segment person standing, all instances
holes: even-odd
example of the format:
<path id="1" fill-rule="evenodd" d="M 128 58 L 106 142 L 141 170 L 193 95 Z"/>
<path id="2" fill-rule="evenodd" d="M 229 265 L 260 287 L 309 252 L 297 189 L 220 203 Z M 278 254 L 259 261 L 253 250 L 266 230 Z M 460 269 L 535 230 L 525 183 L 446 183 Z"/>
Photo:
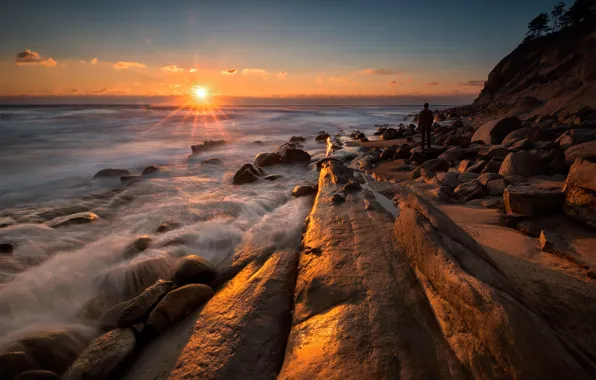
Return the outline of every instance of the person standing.
<path id="1" fill-rule="evenodd" d="M 431 129 L 434 119 L 433 112 L 429 108 L 429 103 L 424 103 L 424 109 L 420 112 L 418 121 L 418 125 L 421 135 L 422 147 L 424 150 L 425 142 L 425 135 L 428 142 L 428 148 L 431 149 L 431 139 L 430 135 Z"/>

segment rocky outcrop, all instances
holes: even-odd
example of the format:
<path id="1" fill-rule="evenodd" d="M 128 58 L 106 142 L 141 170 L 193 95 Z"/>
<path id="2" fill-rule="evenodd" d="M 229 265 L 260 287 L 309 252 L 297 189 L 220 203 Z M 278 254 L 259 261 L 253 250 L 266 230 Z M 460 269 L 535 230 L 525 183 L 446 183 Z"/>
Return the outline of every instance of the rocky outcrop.
<path id="1" fill-rule="evenodd" d="M 224 146 L 224 145 L 228 144 L 228 142 L 224 140 L 207 140 L 202 143 L 203 144 L 193 145 L 191 146 L 192 154 L 195 155 L 200 154 L 213 149 Z"/>
<path id="2" fill-rule="evenodd" d="M 522 128 L 522 121 L 516 117 L 507 117 L 487 122 L 476 131 L 472 137 L 471 142 L 481 142 L 488 145 L 495 144 L 501 144 L 507 135 L 516 130 Z"/>
<path id="3" fill-rule="evenodd" d="M 236 173 L 233 178 L 232 182 L 236 185 L 241 185 L 255 182 L 260 178 L 266 174 L 260 167 L 252 165 L 247 163 L 240 168 Z"/>
<path id="4" fill-rule="evenodd" d="M 565 185 L 565 196 L 564 211 L 567 215 L 584 224 L 596 229 L 596 163 L 579 159 L 571 166 Z"/>

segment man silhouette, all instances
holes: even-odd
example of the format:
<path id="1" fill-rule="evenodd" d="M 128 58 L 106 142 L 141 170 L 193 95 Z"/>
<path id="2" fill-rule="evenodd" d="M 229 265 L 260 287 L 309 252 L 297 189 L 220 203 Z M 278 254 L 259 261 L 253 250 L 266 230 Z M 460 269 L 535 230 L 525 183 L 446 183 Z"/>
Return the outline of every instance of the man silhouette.
<path id="1" fill-rule="evenodd" d="M 431 140 L 430 136 L 431 128 L 434 118 L 433 112 L 429 108 L 429 103 L 424 103 L 424 109 L 420 112 L 419 116 L 418 125 L 421 135 L 422 147 L 424 150 L 425 140 L 425 135 L 428 142 L 428 148 L 431 149 Z"/>

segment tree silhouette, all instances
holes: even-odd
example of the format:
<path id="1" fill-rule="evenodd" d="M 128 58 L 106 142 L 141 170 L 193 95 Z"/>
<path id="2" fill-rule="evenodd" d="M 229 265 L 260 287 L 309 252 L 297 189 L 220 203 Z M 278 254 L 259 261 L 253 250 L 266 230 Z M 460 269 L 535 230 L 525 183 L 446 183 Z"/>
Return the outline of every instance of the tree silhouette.
<path id="1" fill-rule="evenodd" d="M 526 35 L 526 39 L 529 40 L 537 38 L 541 36 L 548 31 L 549 27 L 548 26 L 549 21 L 549 17 L 547 13 L 541 13 L 533 19 L 528 25 L 528 31 Z"/>
<path id="2" fill-rule="evenodd" d="M 561 20 L 565 12 L 565 6 L 566 6 L 564 2 L 558 2 L 560 3 L 556 4 L 551 12 L 551 20 L 552 26 L 550 31 L 555 32 L 561 29 L 562 25 L 562 20 Z"/>
<path id="3" fill-rule="evenodd" d="M 570 26 L 579 24 L 585 21 L 592 21 L 596 19 L 596 0 L 576 0 L 570 7 L 565 14 L 565 20 Z"/>

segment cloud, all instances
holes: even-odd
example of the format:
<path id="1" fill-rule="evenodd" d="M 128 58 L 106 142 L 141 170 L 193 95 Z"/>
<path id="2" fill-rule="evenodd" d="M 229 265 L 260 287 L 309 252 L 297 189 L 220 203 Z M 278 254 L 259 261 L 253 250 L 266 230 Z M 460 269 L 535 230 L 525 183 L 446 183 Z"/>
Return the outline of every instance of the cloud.
<path id="1" fill-rule="evenodd" d="M 16 64 L 21 66 L 26 65 L 41 65 L 47 67 L 51 67 L 56 66 L 57 62 L 51 58 L 46 59 L 42 59 L 39 53 L 31 51 L 29 48 L 24 51 L 16 54 Z"/>
<path id="2" fill-rule="evenodd" d="M 81 60 L 80 63 L 82 64 L 86 64 L 86 61 L 85 60 Z"/>
<path id="3" fill-rule="evenodd" d="M 429 82 L 428 85 L 430 86 L 434 86 L 439 85 L 439 82 Z"/>
<path id="4" fill-rule="evenodd" d="M 169 65 L 161 68 L 163 72 L 179 73 L 184 72 L 184 68 L 180 68 L 175 65 Z"/>
<path id="5" fill-rule="evenodd" d="M 190 71 L 188 72 L 193 73 L 197 71 L 197 68 L 192 68 L 188 70 Z"/>
<path id="6" fill-rule="evenodd" d="M 363 74 L 370 75 L 377 75 L 381 76 L 394 74 L 395 72 L 385 69 L 373 69 L 369 68 L 362 71 Z"/>
<path id="7" fill-rule="evenodd" d="M 222 74 L 229 75 L 235 75 L 237 73 L 237 69 L 227 69 L 229 70 L 225 70 L 221 72 Z"/>
<path id="8" fill-rule="evenodd" d="M 399 83 L 394 80 L 388 82 L 388 85 L 392 87 L 398 87 L 396 86 L 401 85 L 404 83 L 400 82 Z"/>
<path id="9" fill-rule="evenodd" d="M 168 87 L 174 88 L 178 88 L 181 86 L 178 84 L 172 84 Z"/>
<path id="10" fill-rule="evenodd" d="M 485 81 L 481 80 L 469 80 L 471 81 L 464 82 L 460 82 L 459 85 L 462 86 L 478 87 L 482 87 L 485 85 Z"/>
<path id="11" fill-rule="evenodd" d="M 287 72 L 285 71 L 279 71 L 277 75 L 279 78 L 284 79 L 286 78 L 287 74 Z"/>
<path id="12" fill-rule="evenodd" d="M 253 68 L 246 68 L 242 70 L 242 74 L 248 76 L 259 76 L 265 79 L 269 76 L 267 71 L 263 69 Z"/>
<path id="13" fill-rule="evenodd" d="M 346 82 L 347 78 L 346 77 L 338 76 L 331 76 L 333 77 L 328 77 L 327 79 L 332 82 L 341 83 Z"/>
<path id="14" fill-rule="evenodd" d="M 120 69 L 139 68 L 144 68 L 147 66 L 144 64 L 136 62 L 124 61 L 120 61 L 115 63 L 114 62 L 113 67 L 116 69 Z"/>
<path id="15" fill-rule="evenodd" d="M 94 58 L 89 61 L 89 62 L 94 65 L 97 65 L 99 62 L 98 58 Z"/>

